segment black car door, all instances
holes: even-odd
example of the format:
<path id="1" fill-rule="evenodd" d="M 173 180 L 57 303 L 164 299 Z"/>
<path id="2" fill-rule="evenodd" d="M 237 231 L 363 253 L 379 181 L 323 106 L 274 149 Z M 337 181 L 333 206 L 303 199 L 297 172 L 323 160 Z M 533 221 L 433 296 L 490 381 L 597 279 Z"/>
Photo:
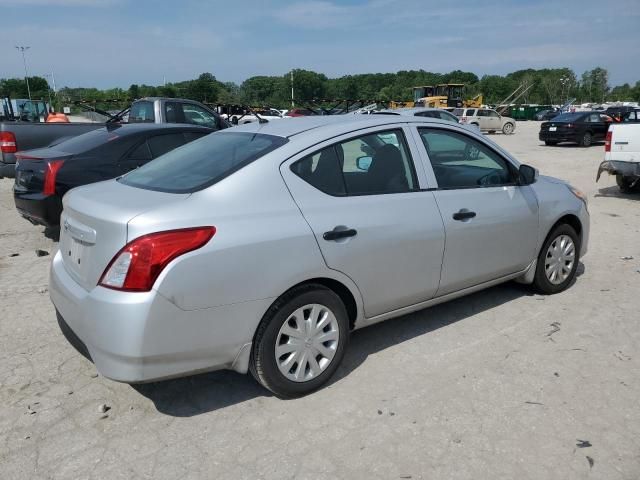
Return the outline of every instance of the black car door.
<path id="1" fill-rule="evenodd" d="M 605 138 L 608 127 L 608 123 L 603 120 L 607 117 L 597 113 L 592 113 L 587 117 L 587 121 L 592 132 L 593 136 L 593 140 L 602 140 Z"/>

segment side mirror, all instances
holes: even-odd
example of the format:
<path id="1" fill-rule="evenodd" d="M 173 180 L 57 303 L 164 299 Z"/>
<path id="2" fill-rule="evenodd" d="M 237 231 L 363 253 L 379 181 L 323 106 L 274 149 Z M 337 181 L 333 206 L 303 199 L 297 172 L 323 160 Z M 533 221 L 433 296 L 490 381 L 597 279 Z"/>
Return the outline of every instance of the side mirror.
<path id="1" fill-rule="evenodd" d="M 356 159 L 356 165 L 359 170 L 364 171 L 368 171 L 372 162 L 372 157 L 370 156 L 361 156 Z"/>
<path id="2" fill-rule="evenodd" d="M 534 183 L 537 181 L 539 173 L 537 169 L 525 164 L 521 164 L 519 168 L 519 185 L 529 185 Z"/>

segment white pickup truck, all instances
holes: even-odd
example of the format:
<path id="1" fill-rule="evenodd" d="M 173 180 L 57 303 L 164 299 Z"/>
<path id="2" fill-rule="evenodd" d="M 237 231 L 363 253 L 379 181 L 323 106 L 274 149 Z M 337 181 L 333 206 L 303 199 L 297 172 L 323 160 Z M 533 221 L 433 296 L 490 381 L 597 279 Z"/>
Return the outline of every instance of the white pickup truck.
<path id="1" fill-rule="evenodd" d="M 605 172 L 616 176 L 616 181 L 622 192 L 628 193 L 634 190 L 640 190 L 640 123 L 624 123 L 620 124 L 611 124 L 605 138 L 605 160 L 600 164 L 597 175 L 596 181 L 598 181 L 602 173 Z"/>

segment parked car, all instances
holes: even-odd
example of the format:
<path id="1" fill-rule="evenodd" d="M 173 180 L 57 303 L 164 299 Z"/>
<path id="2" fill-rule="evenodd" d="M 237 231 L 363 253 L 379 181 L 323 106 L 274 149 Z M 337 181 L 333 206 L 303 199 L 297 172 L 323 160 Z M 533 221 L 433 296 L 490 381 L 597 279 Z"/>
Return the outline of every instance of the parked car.
<path id="1" fill-rule="evenodd" d="M 499 113 L 492 109 L 472 108 L 456 108 L 453 112 L 460 120 L 461 124 L 477 125 L 481 131 L 487 131 L 493 133 L 500 131 L 505 134 L 512 134 L 515 130 L 516 126 L 516 122 L 513 118 L 501 116 Z"/>
<path id="2" fill-rule="evenodd" d="M 584 147 L 589 147 L 595 142 L 604 140 L 609 126 L 612 122 L 612 118 L 599 112 L 590 111 L 586 112 L 575 112 L 562 114 L 547 122 L 542 122 L 538 138 L 548 146 L 553 145 L 563 142 L 571 142 L 576 143 Z"/>
<path id="3" fill-rule="evenodd" d="M 74 345 L 89 355 L 102 375 L 123 382 L 140 382 L 223 368 L 252 373 L 261 384 L 283 398 L 303 395 L 324 385 L 338 368 L 348 343 L 350 331 L 455 298 L 509 280 L 520 280 L 547 294 L 561 292 L 573 282 L 580 257 L 586 253 L 589 233 L 589 216 L 584 195 L 561 180 L 539 176 L 534 168 L 521 164 L 493 142 L 463 126 L 433 118 L 389 115 L 343 115 L 244 125 L 210 135 L 179 148 L 118 179 L 73 189 L 65 196 L 59 252 L 53 258 L 49 290 L 62 329 Z"/>
<path id="4" fill-rule="evenodd" d="M 396 115 L 415 116 L 422 117 L 437 118 L 454 123 L 460 123 L 459 118 L 444 109 L 421 107 L 415 107 L 413 108 L 408 108 L 388 109 L 372 112 L 374 114 L 381 115 Z"/>
<path id="5" fill-rule="evenodd" d="M 605 160 L 600 164 L 596 179 L 598 181 L 602 173 L 606 172 L 611 175 L 615 175 L 617 184 L 623 193 L 629 193 L 635 190 L 640 190 L 640 123 L 622 124 L 612 124 L 607 132 L 605 142 Z"/>
<path id="6" fill-rule="evenodd" d="M 206 127 L 150 124 L 131 124 L 105 127 L 80 135 L 51 147 L 32 150 L 17 153 L 17 165 L 13 191 L 16 208 L 21 215 L 32 223 L 54 228 L 59 225 L 63 196 L 71 189 L 78 186 L 109 179 L 122 175 L 177 147 L 208 134 L 215 130 Z"/>
<path id="7" fill-rule="evenodd" d="M 49 146 L 90 131 L 102 128 L 108 124 L 125 122 L 121 119 L 117 118 L 106 123 L 36 123 L 12 121 L 8 122 L 0 122 L 0 177 L 14 177 L 16 158 L 16 152 Z M 156 124 L 177 123 L 200 125 L 216 130 L 227 128 L 231 125 L 210 108 L 196 101 L 184 99 L 153 97 L 148 97 L 133 102 L 129 110 L 127 119 L 128 123 L 152 123 Z M 108 112 L 103 112 L 105 116 L 109 116 Z"/>
<path id="8" fill-rule="evenodd" d="M 622 123 L 640 123 L 640 109 L 635 109 L 625 113 L 622 117 Z"/>
<path id="9" fill-rule="evenodd" d="M 294 108 L 289 110 L 286 114 L 286 116 L 291 117 L 309 116 L 313 116 L 318 115 L 313 110 L 304 108 Z"/>
<path id="10" fill-rule="evenodd" d="M 557 109 L 548 109 L 546 110 L 540 110 L 542 111 L 536 113 L 535 115 L 535 119 L 539 121 L 543 121 L 550 120 L 556 117 L 562 113 Z"/>

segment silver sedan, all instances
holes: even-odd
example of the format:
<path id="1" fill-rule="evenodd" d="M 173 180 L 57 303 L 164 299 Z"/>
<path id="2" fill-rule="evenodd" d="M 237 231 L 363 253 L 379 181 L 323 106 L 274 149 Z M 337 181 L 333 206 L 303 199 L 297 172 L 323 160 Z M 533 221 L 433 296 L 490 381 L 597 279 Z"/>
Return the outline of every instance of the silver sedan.
<path id="1" fill-rule="evenodd" d="M 100 373 L 119 382 L 142 382 L 225 368 L 252 373 L 261 384 L 283 398 L 304 395 L 327 383 L 344 356 L 351 331 L 511 280 L 530 284 L 541 293 L 554 294 L 573 283 L 580 257 L 587 252 L 589 217 L 583 194 L 561 180 L 540 176 L 534 168 L 521 164 L 493 142 L 461 126 L 438 119 L 390 115 L 353 116 L 311 117 L 266 124 L 254 123 L 211 134 L 175 150 L 118 179 L 73 189 L 64 198 L 60 243 L 51 268 L 50 292 L 63 332 L 77 348 L 91 358 Z"/>

